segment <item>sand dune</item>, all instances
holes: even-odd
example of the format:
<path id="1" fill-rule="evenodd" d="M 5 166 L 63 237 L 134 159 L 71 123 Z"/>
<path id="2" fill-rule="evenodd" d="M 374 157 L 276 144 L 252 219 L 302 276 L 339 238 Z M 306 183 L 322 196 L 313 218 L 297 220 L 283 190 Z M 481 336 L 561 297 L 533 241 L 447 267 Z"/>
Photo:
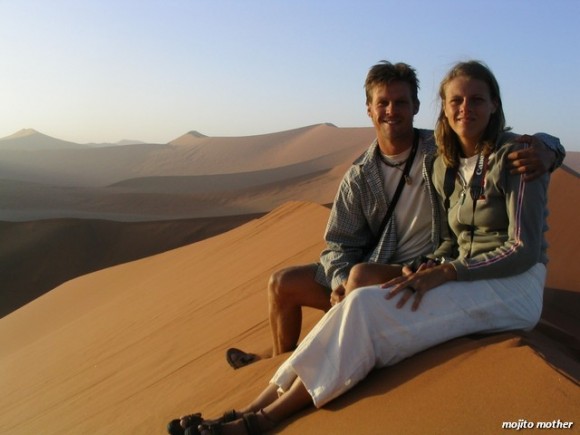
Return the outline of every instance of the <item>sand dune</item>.
<path id="1" fill-rule="evenodd" d="M 165 149 L 167 145 L 147 144 L 145 145 L 135 145 L 117 146 L 97 148 L 85 147 L 81 149 L 44 149 L 26 151 L 18 150 L 0 150 L 0 158 L 2 173 L 2 178 L 23 181 L 62 186 L 102 186 L 127 178 L 140 175 L 137 168 L 149 158 L 149 154 Z"/>
<path id="2" fill-rule="evenodd" d="M 240 406 L 261 389 L 285 356 L 264 360 L 235 372 L 224 361 L 224 350 L 232 344 L 261 354 L 270 352 L 265 285 L 269 273 L 284 265 L 315 261 L 323 245 L 321 237 L 329 212 L 325 207 L 308 203 L 289 203 L 265 216 L 219 236 L 141 260 L 111 268 L 72 280 L 0 320 L 0 434 L 112 433 L 135 434 L 163 433 L 167 419 L 197 409 L 208 415 L 217 414 L 233 406 Z M 538 330 L 526 338 L 513 334 L 455 340 L 418 355 L 391 368 L 375 372 L 357 388 L 319 412 L 307 411 L 280 429 L 286 434 L 351 433 L 499 433 L 503 421 L 579 421 L 578 348 L 562 345 Z M 319 313 L 307 310 L 304 322 L 306 330 L 319 318 Z M 578 288 L 574 302 L 578 310 Z"/>
<path id="3" fill-rule="evenodd" d="M 98 188 L 51 186 L 31 183 L 0 180 L 0 191 L 2 206 L 0 210 L 0 220 L 11 221 L 23 221 L 72 217 L 88 219 L 103 219 L 130 222 L 226 216 L 266 212 L 290 200 L 308 200 L 326 204 L 333 201 L 339 181 L 344 171 L 344 165 L 337 168 L 316 171 L 294 176 L 288 172 L 280 177 L 268 171 L 261 173 L 250 173 L 238 176 L 224 175 L 189 177 L 159 177 L 129 180 L 112 187 Z M 261 175 L 271 176 L 273 182 Z"/>
<path id="4" fill-rule="evenodd" d="M 350 164 L 362 151 L 357 147 L 334 151 L 319 157 L 289 165 L 246 172 L 220 173 L 201 175 L 177 176 L 155 176 L 135 178 L 121 181 L 108 187 L 151 193 L 163 193 L 167 194 L 182 193 L 220 193 L 271 184 L 328 170 L 337 166 L 343 167 Z"/>
<path id="5" fill-rule="evenodd" d="M 170 142 L 173 147 L 183 155 L 192 157 L 183 159 L 187 161 L 195 160 L 204 171 L 200 174 L 215 173 L 232 173 L 253 171 L 290 165 L 304 161 L 306 156 L 310 160 L 329 155 L 345 150 L 357 149 L 356 156 L 368 146 L 375 136 L 374 128 L 340 128 L 327 124 L 320 124 L 292 130 L 264 135 L 241 137 L 193 137 L 189 140 L 181 140 L 177 142 Z M 155 167 L 157 168 L 161 162 L 156 160 Z"/>
<path id="6" fill-rule="evenodd" d="M 572 259 L 577 255 L 580 244 L 580 237 L 576 231 L 571 230 L 578 218 L 578 211 L 577 204 L 580 197 L 580 177 L 566 170 L 562 169 L 556 171 L 551 178 L 548 196 L 548 201 L 550 213 L 548 217 L 549 230 L 547 234 L 547 238 L 549 245 L 550 273 L 547 283 L 548 287 L 570 290 L 580 290 L 580 276 L 570 267 Z"/>
<path id="7" fill-rule="evenodd" d="M 289 131 L 257 136 L 226 138 L 212 138 L 189 134 L 167 145 L 148 144 L 99 148 L 38 150 L 32 151 L 0 150 L 0 220 L 18 221 L 72 217 L 124 221 L 145 221 L 205 217 L 267 212 L 289 200 L 307 200 L 323 203 L 332 202 L 341 174 L 336 171 L 336 167 L 344 168 L 364 151 L 372 139 L 372 128 L 339 128 L 327 125 L 316 125 Z"/>
<path id="8" fill-rule="evenodd" d="M 84 147 L 80 149 L 45 149 L 41 147 L 34 150 L 0 149 L 0 167 L 3 173 L 1 178 L 64 186 L 106 186 L 128 179 L 138 177 L 210 175 L 258 171 L 317 161 L 319 170 L 321 164 L 327 169 L 344 160 L 349 153 L 352 159 L 368 146 L 374 135 L 372 128 L 341 128 L 325 125 L 316 125 L 284 132 L 244 137 L 196 138 L 192 141 L 171 143 L 166 145 L 152 144 L 103 147 L 99 148 Z"/>
<path id="9" fill-rule="evenodd" d="M 146 221 L 205 217 L 267 212 L 287 201 L 304 200 L 326 204 L 333 200 L 339 181 L 348 165 L 366 149 L 373 137 L 373 128 L 339 128 L 324 124 L 267 135 L 227 138 L 214 138 L 189 134 L 166 145 L 145 144 L 99 148 L 40 150 L 30 151 L 0 150 L 0 220 L 16 221 L 61 218 L 109 219 L 119 221 Z M 573 161 L 574 153 L 569 153 L 568 160 Z"/>
<path id="10" fill-rule="evenodd" d="M 262 354 L 271 352 L 265 288 L 269 274 L 285 265 L 316 261 L 323 246 L 322 235 L 330 211 L 319 205 L 331 202 L 345 169 L 372 141 L 373 129 L 342 129 L 326 124 L 272 134 L 242 138 L 211 138 L 192 132 L 164 145 L 153 144 L 86 149 L 20 151 L 0 149 L 0 220 L 13 220 L 0 223 L 0 295 L 4 314 L 26 301 L 33 301 L 0 319 L 0 434 L 112 433 L 133 434 L 163 433 L 166 421 L 194 409 L 211 416 L 246 402 L 263 387 L 285 355 L 234 372 L 224 361 L 224 350 L 233 345 Z M 549 191 L 550 263 L 542 322 L 532 333 L 463 338 L 444 344 L 390 368 L 376 372 L 354 390 L 319 412 L 307 411 L 280 429 L 287 434 L 466 433 L 498 433 L 503 422 L 568 420 L 580 425 L 580 364 L 579 279 L 570 264 L 580 242 L 573 226 L 579 189 L 578 172 L 574 170 L 574 153 L 569 154 L 570 167 L 554 173 Z M 307 331 L 322 313 L 306 310 L 303 329 Z M 258 220 L 249 213 L 272 211 Z"/>
<path id="11" fill-rule="evenodd" d="M 580 175 L 580 152 L 567 152 L 567 154 L 565 160 L 565 165 L 576 173 L 577 176 Z"/>
<path id="12" fill-rule="evenodd" d="M 46 149 L 46 150 L 83 148 L 85 146 L 74 143 L 53 138 L 43 134 L 33 129 L 23 129 L 11 135 L 0 139 L 0 150 L 14 150 L 25 151 Z"/>
<path id="13" fill-rule="evenodd" d="M 131 223 L 89 219 L 58 219 L 23 222 L 0 222 L 0 232 L 3 236 L 0 246 L 0 299 L 0 318 L 69 280 L 102 269 L 142 258 L 199 241 L 231 229 L 258 217 L 259 215 L 246 214 L 237 216 L 164 221 Z"/>

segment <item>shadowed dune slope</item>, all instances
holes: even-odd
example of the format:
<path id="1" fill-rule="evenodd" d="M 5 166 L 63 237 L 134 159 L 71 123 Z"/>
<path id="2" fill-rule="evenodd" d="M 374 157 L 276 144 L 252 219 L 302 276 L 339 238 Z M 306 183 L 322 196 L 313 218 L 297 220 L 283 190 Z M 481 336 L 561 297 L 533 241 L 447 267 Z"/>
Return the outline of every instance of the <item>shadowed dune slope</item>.
<path id="1" fill-rule="evenodd" d="M 316 204 L 292 202 L 227 233 L 157 255 L 73 279 L 0 320 L 0 434 L 111 434 L 161 434 L 168 419 L 196 410 L 210 416 L 244 404 L 260 390 L 286 355 L 260 361 L 244 369 L 233 371 L 224 360 L 224 350 L 232 345 L 266 355 L 270 351 L 265 288 L 268 276 L 281 266 L 316 261 L 323 246 L 322 234 L 330 211 Z M 425 434 L 500 433 L 502 421 L 579 421 L 580 390 L 576 379 L 579 364 L 572 350 L 543 335 L 535 340 L 542 345 L 541 355 L 529 344 L 535 341 L 510 334 L 454 340 L 409 359 L 391 368 L 377 371 L 350 392 L 319 412 L 307 411 L 281 428 L 284 434 L 354 433 L 359 434 L 395 433 Z M 304 319 L 305 330 L 310 328 L 321 314 L 307 309 Z"/>
<path id="2" fill-rule="evenodd" d="M 59 219 L 24 222 L 0 222 L 0 233 L 2 237 L 0 250 L 0 318 L 70 279 L 111 266 L 135 260 L 199 241 L 234 228 L 259 216 L 249 214 L 239 216 L 148 222 L 137 222 L 131 223 L 84 219 Z"/>
<path id="3" fill-rule="evenodd" d="M 23 182 L 0 180 L 0 193 L 4 207 L 0 210 L 0 221 L 25 221 L 71 217 L 89 219 L 104 219 L 131 222 L 225 216 L 267 212 L 287 201 L 302 200 L 326 204 L 333 201 L 339 183 L 348 163 L 326 170 L 318 170 L 299 175 L 287 174 L 272 180 L 250 173 L 238 176 L 161 177 L 134 179 L 109 188 L 90 188 L 47 186 Z M 204 190 L 203 185 L 209 186 Z"/>

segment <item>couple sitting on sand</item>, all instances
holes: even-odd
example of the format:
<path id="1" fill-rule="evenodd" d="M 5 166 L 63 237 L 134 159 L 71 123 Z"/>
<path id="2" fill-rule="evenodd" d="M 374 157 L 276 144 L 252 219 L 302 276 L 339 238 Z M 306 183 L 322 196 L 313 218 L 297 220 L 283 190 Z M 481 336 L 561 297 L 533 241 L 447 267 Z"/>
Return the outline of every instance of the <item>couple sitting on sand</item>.
<path id="1" fill-rule="evenodd" d="M 327 248 L 321 253 L 321 264 L 293 267 L 275 273 L 269 284 L 270 319 L 274 340 L 273 355 L 294 350 L 300 334 L 302 305 L 326 310 L 326 314 L 280 367 L 262 393 L 248 406 L 208 421 L 198 413 L 171 421 L 168 428 L 170 434 L 260 434 L 268 431 L 307 406 L 320 407 L 352 388 L 375 368 L 386 367 L 437 344 L 468 334 L 533 328 L 540 318 L 546 270 L 546 197 L 549 178 L 548 171 L 560 165 L 565 152 L 557 139 L 547 135 L 520 136 L 507 132 L 498 82 L 487 66 L 475 60 L 456 64 L 440 83 L 441 106 L 435 132 L 413 129 L 413 116 L 419 111 L 418 82 L 414 69 L 403 63 L 381 62 L 370 69 L 365 84 L 368 111 L 378 138 L 344 176 L 336 197 L 326 231 Z"/>

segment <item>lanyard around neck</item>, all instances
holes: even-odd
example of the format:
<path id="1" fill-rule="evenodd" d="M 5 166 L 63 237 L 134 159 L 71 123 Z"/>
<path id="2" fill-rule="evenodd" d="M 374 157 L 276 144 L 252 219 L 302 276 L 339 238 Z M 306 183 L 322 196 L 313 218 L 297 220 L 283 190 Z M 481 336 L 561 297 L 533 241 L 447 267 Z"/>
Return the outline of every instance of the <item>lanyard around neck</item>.
<path id="1" fill-rule="evenodd" d="M 488 166 L 489 156 L 480 153 L 469 184 L 469 189 L 473 204 L 472 217 L 470 228 L 470 246 L 467 258 L 471 257 L 475 228 L 475 224 L 474 220 L 475 216 L 477 201 L 484 198 L 485 178 Z M 457 166 L 446 168 L 443 190 L 445 195 L 444 204 L 446 214 L 448 214 L 450 206 L 450 198 L 455 189 L 455 182 L 458 170 Z"/>
<path id="2" fill-rule="evenodd" d="M 380 237 L 384 231 L 394 211 L 396 205 L 400 196 L 407 179 L 408 179 L 410 170 L 417 152 L 419 141 L 419 134 L 418 130 L 414 129 L 414 136 L 412 149 L 410 154 L 406 162 L 405 167 L 402 174 L 398 184 L 394 195 L 388 206 L 387 212 L 382 222 L 380 229 L 378 233 L 378 237 Z M 377 151 L 380 153 L 380 150 Z"/>

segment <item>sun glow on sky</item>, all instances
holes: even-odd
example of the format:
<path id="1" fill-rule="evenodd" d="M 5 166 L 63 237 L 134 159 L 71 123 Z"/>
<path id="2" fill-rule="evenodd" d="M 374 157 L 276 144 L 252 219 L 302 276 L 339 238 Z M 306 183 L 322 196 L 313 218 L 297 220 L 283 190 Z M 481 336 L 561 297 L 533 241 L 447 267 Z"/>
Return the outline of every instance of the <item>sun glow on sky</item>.
<path id="1" fill-rule="evenodd" d="M 421 109 L 415 120 L 418 127 L 433 128 L 438 104 L 436 96 L 439 81 L 453 62 L 474 58 L 486 62 L 494 71 L 501 85 L 508 124 L 518 132 L 546 131 L 559 137 L 568 150 L 580 150 L 579 129 L 574 125 L 580 112 L 580 92 L 577 80 L 580 75 L 580 2 L 576 0 L 539 1 L 502 0 L 450 1 L 373 1 L 169 0 L 0 0 L 0 138 L 24 128 L 33 128 L 51 136 L 78 143 L 111 142 L 127 139 L 165 143 L 193 129 L 210 136 L 241 136 L 269 133 L 328 121 L 340 127 L 371 127 L 365 108 L 363 84 L 368 68 L 381 59 L 408 62 L 417 69 L 421 83 Z"/>

